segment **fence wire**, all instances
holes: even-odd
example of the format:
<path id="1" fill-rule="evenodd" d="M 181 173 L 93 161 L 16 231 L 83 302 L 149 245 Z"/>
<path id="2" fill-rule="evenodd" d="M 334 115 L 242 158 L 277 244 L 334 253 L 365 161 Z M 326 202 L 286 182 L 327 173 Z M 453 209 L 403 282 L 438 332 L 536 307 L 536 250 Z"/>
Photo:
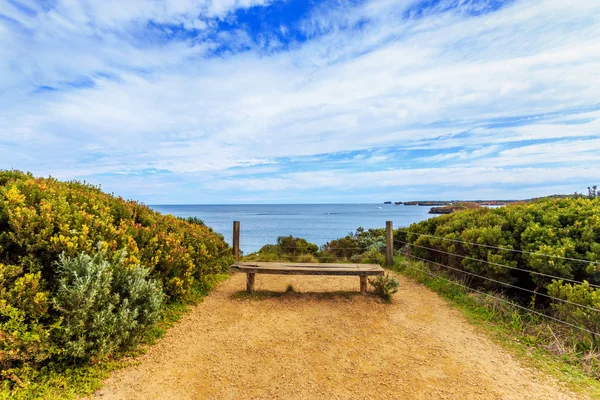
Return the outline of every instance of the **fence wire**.
<path id="1" fill-rule="evenodd" d="M 514 285 L 504 282 L 480 275 L 467 271 L 456 268 L 443 264 L 412 255 L 408 253 L 398 252 L 401 254 L 415 259 L 442 267 L 451 270 L 466 274 L 482 279 L 503 285 L 510 288 L 522 290 L 533 294 L 537 296 L 537 295 L 576 306 L 588 309 L 596 312 L 600 312 L 600 309 L 563 299 L 555 297 L 550 295 Z"/>
<path id="2" fill-rule="evenodd" d="M 464 244 L 472 246 L 476 246 L 505 251 L 509 251 L 514 252 L 525 254 L 565 260 L 593 264 L 600 264 L 599 262 L 595 261 L 575 258 L 553 255 L 546 254 L 537 252 L 531 252 L 523 250 L 518 249 L 514 249 L 489 245 L 482 244 L 469 242 L 453 239 L 445 238 L 438 236 L 418 233 L 406 230 L 400 229 L 396 229 L 396 231 L 404 232 L 404 233 L 427 237 L 447 241 Z"/>
<path id="3" fill-rule="evenodd" d="M 515 270 L 549 278 L 565 281 L 578 284 L 584 284 L 584 282 L 571 279 L 543 273 L 522 268 L 510 266 L 485 260 L 482 260 L 475 258 L 446 251 L 426 246 L 419 245 L 407 242 L 406 241 L 394 240 L 394 242 L 403 244 L 428 250 L 440 253 L 458 257 L 469 260 L 483 263 L 504 268 Z M 588 282 L 589 286 L 597 288 L 600 288 L 600 286 L 592 284 Z"/>
<path id="4" fill-rule="evenodd" d="M 600 313 L 600 309 L 525 288 L 506 282 L 424 258 L 401 250 L 393 253 L 402 255 L 424 263 L 434 265 L 441 268 L 485 281 L 494 283 L 508 288 L 525 292 L 535 296 L 539 296 L 593 312 Z M 600 334 L 584 327 L 565 321 L 534 309 L 529 308 L 490 293 L 476 289 L 425 269 L 421 269 L 410 263 L 406 263 L 406 267 L 471 291 L 507 304 L 511 306 L 542 317 L 600 338 Z M 392 243 L 419 248 L 493 266 L 577 284 L 583 284 L 583 282 L 514 266 L 507 265 L 455 253 L 427 246 L 420 245 L 396 239 Z M 475 246 L 503 251 L 512 252 L 556 259 L 560 259 L 571 262 L 584 262 L 590 264 L 599 264 L 594 261 L 552 255 L 502 247 L 469 242 L 425 234 L 421 234 L 398 228 L 396 231 L 458 243 L 469 246 Z M 337 256 L 332 256 L 330 252 L 323 255 L 314 255 L 317 260 L 326 262 L 347 261 L 349 257 Z M 287 261 L 292 261 L 305 258 L 308 254 L 282 254 L 281 259 Z M 349 247 L 334 247 L 328 250 L 365 252 L 369 250 L 362 247 Z M 321 240 L 328 243 L 336 239 L 306 235 L 313 240 Z M 298 247 L 288 246 L 279 246 L 273 244 L 283 250 L 299 250 Z M 321 230 L 314 228 L 303 228 L 302 231 L 316 231 Z M 260 256 L 259 252 L 255 251 L 246 255 Z M 592 287 L 600 289 L 600 285 L 588 284 Z M 349 229 L 348 232 L 353 232 L 357 229 Z M 233 250 L 226 248 L 223 252 Z M 295 236 L 301 238 L 300 233 Z M 323 244 L 318 248 L 323 249 Z"/>
<path id="5" fill-rule="evenodd" d="M 600 337 L 600 334 L 583 327 L 567 322 L 540 312 L 535 310 L 533 310 L 502 298 L 495 296 L 485 292 L 480 291 L 457 282 L 446 278 L 439 275 L 434 274 L 429 271 L 418 268 L 407 264 L 407 268 L 413 269 L 429 275 L 435 278 L 440 279 L 455 285 L 462 287 L 466 289 L 496 300 L 503 302 L 512 306 L 526 311 L 531 313 L 536 314 L 554 321 L 590 334 L 596 337 Z"/>

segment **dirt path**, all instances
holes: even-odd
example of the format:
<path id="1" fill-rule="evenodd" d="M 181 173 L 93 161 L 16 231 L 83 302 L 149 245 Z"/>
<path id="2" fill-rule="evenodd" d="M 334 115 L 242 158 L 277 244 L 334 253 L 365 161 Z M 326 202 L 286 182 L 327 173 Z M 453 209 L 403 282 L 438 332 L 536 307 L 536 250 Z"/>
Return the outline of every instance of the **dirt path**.
<path id="1" fill-rule="evenodd" d="M 239 274 L 225 282 L 192 311 L 140 360 L 140 364 L 114 373 L 96 396 L 105 399 L 542 399 L 565 399 L 578 398 L 549 377 L 523 367 L 503 349 L 481 334 L 433 292 L 400 276 L 401 288 L 391 305 L 357 294 L 359 278 L 257 275 L 256 288 L 263 292 L 250 298 L 240 293 L 245 284 L 245 275 Z M 268 291 L 283 292 L 290 283 L 299 293 L 278 295 Z"/>

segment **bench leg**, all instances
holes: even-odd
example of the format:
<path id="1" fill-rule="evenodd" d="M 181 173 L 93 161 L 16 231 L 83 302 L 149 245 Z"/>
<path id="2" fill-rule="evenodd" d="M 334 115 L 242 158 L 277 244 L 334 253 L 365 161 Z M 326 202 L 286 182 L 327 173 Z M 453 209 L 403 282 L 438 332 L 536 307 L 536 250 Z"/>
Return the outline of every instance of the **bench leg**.
<path id="1" fill-rule="evenodd" d="M 367 276 L 360 276 L 360 291 L 362 294 L 366 294 L 367 292 Z"/>
<path id="2" fill-rule="evenodd" d="M 249 293 L 252 293 L 254 289 L 255 277 L 255 273 L 247 273 L 246 291 Z"/>

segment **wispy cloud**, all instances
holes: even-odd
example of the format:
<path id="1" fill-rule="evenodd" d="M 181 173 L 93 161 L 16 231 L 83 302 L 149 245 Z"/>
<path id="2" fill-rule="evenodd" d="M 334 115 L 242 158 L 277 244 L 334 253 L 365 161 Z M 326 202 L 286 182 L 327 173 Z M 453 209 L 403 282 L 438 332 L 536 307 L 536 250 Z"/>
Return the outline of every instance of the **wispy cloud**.
<path id="1" fill-rule="evenodd" d="M 555 0 L 475 1 L 406 1 L 322 2 L 300 10 L 296 1 L 136 1 L 126 2 L 58 1 L 52 4 L 3 2 L 0 9 L 0 168 L 21 168 L 38 174 L 102 182 L 105 188 L 149 202 L 207 202 L 234 201 L 240 196 L 277 200 L 286 199 L 281 190 L 300 190 L 298 201 L 324 201 L 341 198 L 365 200 L 362 190 L 382 188 L 390 193 L 414 188 L 425 192 L 424 182 L 442 186 L 447 193 L 475 191 L 497 197 L 509 190 L 536 192 L 562 186 L 576 191 L 598 178 L 600 146 L 600 3 L 583 0 L 567 2 Z M 145 184 L 137 185 L 141 173 L 153 183 L 170 186 L 168 199 Z M 350 155 L 333 165 L 334 154 Z"/>
<path id="2" fill-rule="evenodd" d="M 463 150 L 456 152 L 450 152 L 422 158 L 422 162 L 439 162 L 451 160 L 468 160 L 483 157 L 495 152 L 500 148 L 498 145 L 492 145 L 472 150 Z"/>

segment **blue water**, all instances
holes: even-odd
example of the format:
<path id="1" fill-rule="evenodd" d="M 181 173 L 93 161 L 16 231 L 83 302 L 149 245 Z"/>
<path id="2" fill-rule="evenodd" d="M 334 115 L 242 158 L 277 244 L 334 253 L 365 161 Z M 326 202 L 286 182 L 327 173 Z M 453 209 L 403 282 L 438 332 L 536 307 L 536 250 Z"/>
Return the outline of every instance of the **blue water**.
<path id="1" fill-rule="evenodd" d="M 368 228 L 384 228 L 387 220 L 393 221 L 395 227 L 401 227 L 432 217 L 428 212 L 431 207 L 375 204 L 307 204 L 289 205 L 155 205 L 150 207 L 162 213 L 183 217 L 195 216 L 201 219 L 216 231 L 222 234 L 231 245 L 233 220 L 240 220 L 240 248 L 246 254 L 259 250 L 263 245 L 276 243 L 277 237 L 291 235 L 305 239 L 320 246 L 331 240 L 345 236 L 359 227 Z"/>

